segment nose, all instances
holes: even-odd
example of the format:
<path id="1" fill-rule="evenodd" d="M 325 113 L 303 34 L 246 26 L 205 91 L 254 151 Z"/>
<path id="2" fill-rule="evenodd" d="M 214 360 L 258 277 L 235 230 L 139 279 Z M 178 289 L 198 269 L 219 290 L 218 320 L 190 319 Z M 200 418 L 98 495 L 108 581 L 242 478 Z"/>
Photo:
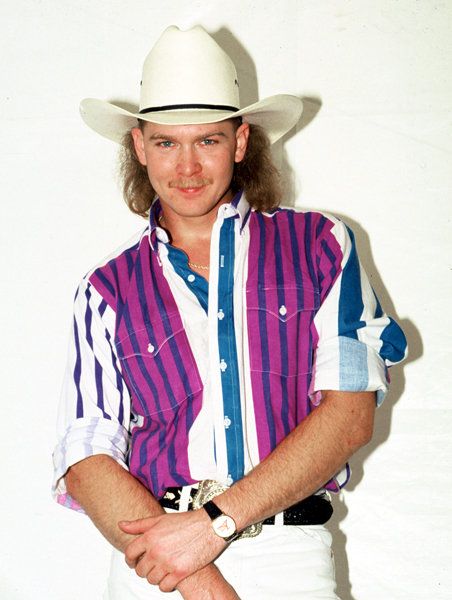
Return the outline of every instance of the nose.
<path id="1" fill-rule="evenodd" d="M 199 174 L 201 172 L 202 168 L 200 161 L 195 148 L 191 146 L 185 146 L 180 149 L 179 159 L 177 166 L 177 172 L 181 175 L 188 177 Z"/>

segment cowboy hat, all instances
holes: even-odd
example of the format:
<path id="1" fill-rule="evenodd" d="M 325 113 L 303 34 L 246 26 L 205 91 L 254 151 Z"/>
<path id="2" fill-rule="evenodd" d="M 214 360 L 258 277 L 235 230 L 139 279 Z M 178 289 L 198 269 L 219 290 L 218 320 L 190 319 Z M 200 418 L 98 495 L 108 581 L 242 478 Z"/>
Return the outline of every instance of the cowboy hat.
<path id="1" fill-rule="evenodd" d="M 166 28 L 144 61 L 139 108 L 135 113 L 108 102 L 91 98 L 84 99 L 80 106 L 81 115 L 86 124 L 102 136 L 120 143 L 125 133 L 137 125 L 137 119 L 168 125 L 202 124 L 221 121 L 242 116 L 244 121 L 263 126 L 272 144 L 293 127 L 299 119 L 303 108 L 301 100 L 297 96 L 282 94 L 269 97 L 240 109 L 239 88 L 235 66 L 229 57 L 200 25 L 184 31 L 174 26 Z"/>

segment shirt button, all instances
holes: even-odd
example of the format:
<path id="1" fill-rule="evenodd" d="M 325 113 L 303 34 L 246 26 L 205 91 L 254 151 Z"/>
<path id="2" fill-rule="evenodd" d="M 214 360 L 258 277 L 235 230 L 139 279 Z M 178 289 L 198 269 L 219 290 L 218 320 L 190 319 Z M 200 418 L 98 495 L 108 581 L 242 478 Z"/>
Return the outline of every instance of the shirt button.
<path id="1" fill-rule="evenodd" d="M 230 474 L 229 473 L 227 477 L 226 484 L 229 486 L 231 486 L 234 482 Z"/>
<path id="2" fill-rule="evenodd" d="M 227 416 L 225 416 L 224 419 L 224 425 L 225 429 L 228 429 L 232 423 L 231 419 Z"/>
<path id="3" fill-rule="evenodd" d="M 218 314 L 217 312 L 217 316 L 219 320 L 223 320 L 225 316 L 225 315 L 222 309 L 219 309 Z"/>
<path id="4" fill-rule="evenodd" d="M 220 364 L 220 368 L 222 372 L 225 372 L 228 366 L 225 360 L 223 359 L 221 359 Z"/>
<path id="5" fill-rule="evenodd" d="M 287 313 L 287 307 L 286 309 L 285 305 L 281 305 L 281 307 L 279 309 L 279 313 L 281 316 L 285 316 Z"/>
<path id="6" fill-rule="evenodd" d="M 150 342 L 147 347 L 148 354 L 149 353 L 153 353 L 155 349 L 155 348 Z"/>
<path id="7" fill-rule="evenodd" d="M 223 209 L 225 217 L 234 216 L 236 212 L 234 208 L 233 207 L 228 205 L 224 205 L 224 209 Z"/>
<path id="8" fill-rule="evenodd" d="M 191 283 L 193 283 L 195 280 L 195 275 L 191 274 L 189 274 L 187 278 L 187 280 Z"/>

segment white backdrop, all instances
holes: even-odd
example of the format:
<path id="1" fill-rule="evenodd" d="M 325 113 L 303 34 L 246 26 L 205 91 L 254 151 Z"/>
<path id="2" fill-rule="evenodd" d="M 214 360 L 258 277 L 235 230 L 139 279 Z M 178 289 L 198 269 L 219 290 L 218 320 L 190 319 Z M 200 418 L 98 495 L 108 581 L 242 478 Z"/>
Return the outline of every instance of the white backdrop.
<path id="1" fill-rule="evenodd" d="M 64 365 L 73 294 L 83 273 L 143 225 L 140 219 L 128 213 L 116 184 L 115 146 L 87 129 L 78 116 L 78 102 L 88 96 L 126 101 L 136 98 L 144 56 L 165 26 L 203 24 L 238 60 L 244 102 L 282 91 L 312 98 L 300 127 L 276 148 L 276 156 L 288 178 L 287 203 L 338 213 L 354 228 L 362 260 L 386 309 L 401 320 L 412 348 L 404 367 L 393 368 L 393 388 L 377 418 L 374 441 L 351 460 L 355 475 L 350 486 L 335 502 L 334 530 L 339 589 L 342 600 L 444 600 L 451 597 L 452 522 L 451 517 L 451 320 L 448 316 L 451 294 L 451 195 L 452 3 L 432 0 L 232 0 L 228 2 L 175 0 L 157 3 L 146 0 L 3 0 L 0 9 L 2 72 L 0 87 L 1 127 L 2 252 L 2 400 L 0 598 L 7 600 L 75 600 L 100 598 L 108 560 L 109 548 L 85 517 L 53 504 L 49 492 L 56 409 Z"/>

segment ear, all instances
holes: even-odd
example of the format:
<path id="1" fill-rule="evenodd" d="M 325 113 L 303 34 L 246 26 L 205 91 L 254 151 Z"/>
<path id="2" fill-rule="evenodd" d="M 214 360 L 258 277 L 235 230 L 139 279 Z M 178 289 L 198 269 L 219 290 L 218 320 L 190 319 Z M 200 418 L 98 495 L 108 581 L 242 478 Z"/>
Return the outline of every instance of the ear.
<path id="1" fill-rule="evenodd" d="M 236 131 L 236 149 L 235 153 L 234 160 L 237 163 L 242 161 L 245 155 L 250 131 L 248 123 L 245 122 L 240 125 Z"/>
<path id="2" fill-rule="evenodd" d="M 133 139 L 135 151 L 138 159 L 140 163 L 144 166 L 146 166 L 146 158 L 144 148 L 144 140 L 143 133 L 139 127 L 135 127 L 131 129 L 131 134 Z"/>

